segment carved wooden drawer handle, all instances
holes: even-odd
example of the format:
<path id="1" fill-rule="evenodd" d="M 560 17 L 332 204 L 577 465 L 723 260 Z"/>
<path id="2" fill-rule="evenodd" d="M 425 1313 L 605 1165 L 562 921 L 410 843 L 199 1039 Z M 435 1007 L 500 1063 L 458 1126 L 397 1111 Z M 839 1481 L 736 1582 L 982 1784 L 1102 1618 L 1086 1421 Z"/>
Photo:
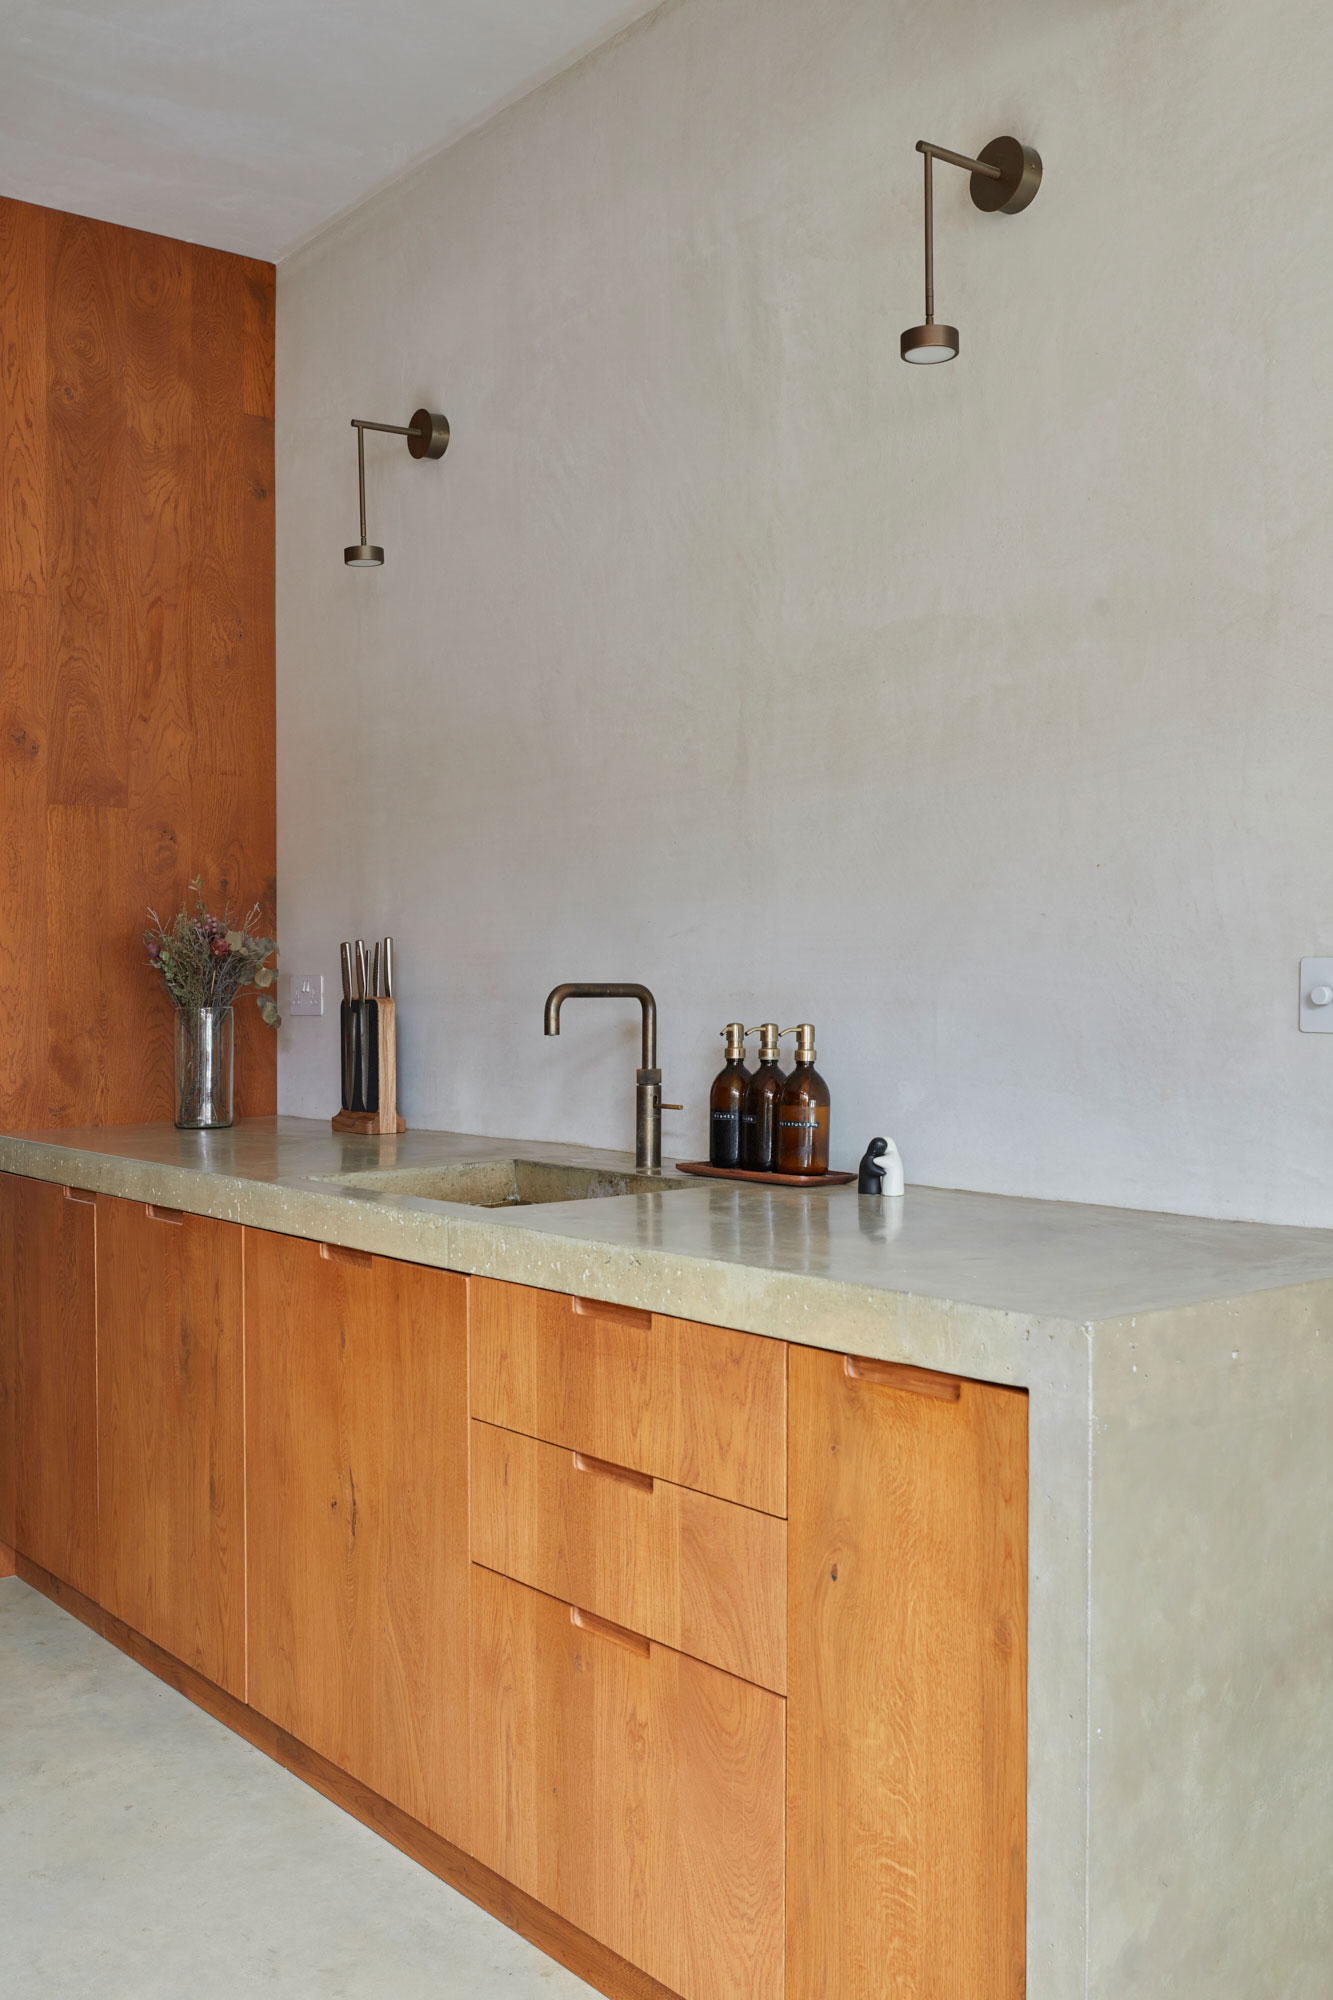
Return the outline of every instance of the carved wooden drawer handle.
<path id="1" fill-rule="evenodd" d="M 654 1478 L 650 1475 L 584 1454 L 576 1450 L 571 1454 L 576 1471 L 602 1476 L 650 1495 L 654 1492 Z"/>
<path id="2" fill-rule="evenodd" d="M 62 1188 L 65 1200 L 83 1205 L 95 1205 L 97 1196 L 91 1191 L 73 1188 L 67 1185 Z"/>
<path id="3" fill-rule="evenodd" d="M 325 1261 L 341 1263 L 362 1268 L 370 1267 L 374 1260 L 371 1253 L 322 1242 L 319 1246 L 320 1257 Z"/>
<path id="4" fill-rule="evenodd" d="M 646 1331 L 651 1331 L 653 1316 L 651 1312 L 595 1300 L 590 1298 L 575 1296 L 571 1302 L 573 1312 L 578 1315 L 598 1318 Z"/>
<path id="5" fill-rule="evenodd" d="M 961 1383 L 958 1378 L 905 1364 L 897 1364 L 874 1359 L 845 1356 L 844 1361 L 845 1375 L 851 1379 L 950 1402 L 960 1401 Z"/>
<path id="6" fill-rule="evenodd" d="M 177 1226 L 182 1226 L 185 1219 L 185 1212 L 150 1203 L 145 1205 L 145 1211 L 148 1217 L 153 1220 Z"/>
<path id="7" fill-rule="evenodd" d="M 645 1659 L 651 1658 L 651 1643 L 647 1638 L 596 1615 L 571 1605 L 570 1610 L 571 1623 L 580 1629 L 619 1645 Z"/>

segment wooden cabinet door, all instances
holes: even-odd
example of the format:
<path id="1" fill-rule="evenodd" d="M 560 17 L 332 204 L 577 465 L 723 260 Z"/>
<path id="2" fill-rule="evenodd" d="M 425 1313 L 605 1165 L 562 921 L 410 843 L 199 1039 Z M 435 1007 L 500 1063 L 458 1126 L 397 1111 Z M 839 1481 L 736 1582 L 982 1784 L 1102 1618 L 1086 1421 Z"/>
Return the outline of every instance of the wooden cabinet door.
<path id="1" fill-rule="evenodd" d="M 0 1526 L 0 1539 L 90 1598 L 97 1595 L 97 1516 L 95 1198 L 54 1184 L 8 1175 L 0 1177 L 0 1341 L 8 1355 L 11 1501 L 8 1535 Z"/>
<path id="2" fill-rule="evenodd" d="M 0 1174 L 0 1577 L 13 1573 L 12 1558 L 15 1542 L 17 1359 L 17 1290 L 13 1276 L 15 1265 L 15 1239 L 18 1215 L 18 1178 Z"/>
<path id="3" fill-rule="evenodd" d="M 480 1567 L 473 1567 L 473 1851 L 482 1861 L 688 2000 L 781 2000 L 783 1989 L 783 1779 L 785 1704 L 780 1697 Z"/>
<path id="4" fill-rule="evenodd" d="M 113 1614 L 243 1701 L 246 1694 L 242 1230 L 232 1224 L 101 1196 L 97 1200 L 98 1360 L 98 1440 L 102 1602 Z"/>
<path id="5" fill-rule="evenodd" d="M 250 1703 L 302 1741 L 452 1841 L 466 1846 L 468 1734 L 468 1440 L 465 1281 L 457 1275 L 248 1229 L 246 1240 Z"/>
<path id="6" fill-rule="evenodd" d="M 788 2000 L 882 2000 L 1020 2000 L 1025 1988 L 1027 1396 L 1020 1392 L 794 1346 L 790 1350 L 788 1860 Z"/>

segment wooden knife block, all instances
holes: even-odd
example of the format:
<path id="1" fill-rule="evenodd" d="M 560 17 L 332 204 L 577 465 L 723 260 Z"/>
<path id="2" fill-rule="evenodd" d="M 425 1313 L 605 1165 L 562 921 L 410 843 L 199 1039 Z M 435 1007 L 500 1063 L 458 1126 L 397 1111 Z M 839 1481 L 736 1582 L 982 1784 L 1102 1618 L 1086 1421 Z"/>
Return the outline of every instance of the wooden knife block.
<path id="1" fill-rule="evenodd" d="M 361 1111 L 343 1108 L 331 1119 L 332 1130 L 367 1135 L 400 1133 L 406 1130 L 405 1122 L 396 1112 L 396 1014 L 394 1001 L 384 997 L 369 1003 L 376 1009 L 377 1046 L 378 1109 Z"/>

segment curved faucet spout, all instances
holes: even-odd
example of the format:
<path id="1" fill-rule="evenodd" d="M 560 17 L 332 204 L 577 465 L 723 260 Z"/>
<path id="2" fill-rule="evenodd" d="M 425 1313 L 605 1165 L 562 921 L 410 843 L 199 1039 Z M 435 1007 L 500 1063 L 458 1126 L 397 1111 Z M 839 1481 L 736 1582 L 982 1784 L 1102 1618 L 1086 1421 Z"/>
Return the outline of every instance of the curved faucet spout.
<path id="1" fill-rule="evenodd" d="M 589 997 L 623 997 L 638 1000 L 642 1010 L 642 1062 L 636 1077 L 636 1169 L 641 1173 L 659 1174 L 661 1165 L 661 1077 L 657 1067 L 656 1002 L 649 988 L 636 983 L 585 983 L 569 982 L 552 988 L 545 1005 L 545 1034 L 559 1035 L 561 1008 L 566 999 Z"/>
<path id="2" fill-rule="evenodd" d="M 657 1020 L 655 999 L 650 990 L 638 983 L 589 983 L 567 982 L 553 988 L 545 1002 L 545 1032 L 548 1036 L 560 1034 L 560 1017 L 562 1004 L 566 999 L 588 997 L 624 997 L 638 1000 L 642 1009 L 642 1069 L 656 1070 Z"/>

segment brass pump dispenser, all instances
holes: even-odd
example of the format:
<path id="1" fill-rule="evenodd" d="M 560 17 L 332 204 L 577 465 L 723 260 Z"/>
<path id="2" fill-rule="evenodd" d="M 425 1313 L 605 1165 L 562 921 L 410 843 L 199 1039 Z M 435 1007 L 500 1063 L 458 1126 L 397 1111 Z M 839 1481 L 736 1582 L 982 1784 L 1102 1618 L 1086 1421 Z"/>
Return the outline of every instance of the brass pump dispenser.
<path id="1" fill-rule="evenodd" d="M 741 1022 L 729 1022 L 722 1032 L 725 1044 L 726 1064 L 714 1081 L 710 1095 L 710 1165 L 733 1169 L 742 1165 L 742 1116 L 752 1075 L 744 1063 L 746 1030 Z"/>
<path id="2" fill-rule="evenodd" d="M 776 1171 L 783 1174 L 820 1175 L 828 1172 L 830 1095 L 827 1084 L 814 1067 L 816 1053 L 814 1025 L 806 1022 L 796 1027 L 796 1066 L 784 1085 L 777 1113 Z"/>
<path id="3" fill-rule="evenodd" d="M 759 1065 L 748 1089 L 743 1115 L 742 1164 L 751 1171 L 772 1172 L 776 1166 L 777 1108 L 787 1078 L 778 1063 L 780 1034 L 792 1030 L 780 1031 L 777 1022 L 764 1022 L 755 1031 L 759 1036 Z"/>

